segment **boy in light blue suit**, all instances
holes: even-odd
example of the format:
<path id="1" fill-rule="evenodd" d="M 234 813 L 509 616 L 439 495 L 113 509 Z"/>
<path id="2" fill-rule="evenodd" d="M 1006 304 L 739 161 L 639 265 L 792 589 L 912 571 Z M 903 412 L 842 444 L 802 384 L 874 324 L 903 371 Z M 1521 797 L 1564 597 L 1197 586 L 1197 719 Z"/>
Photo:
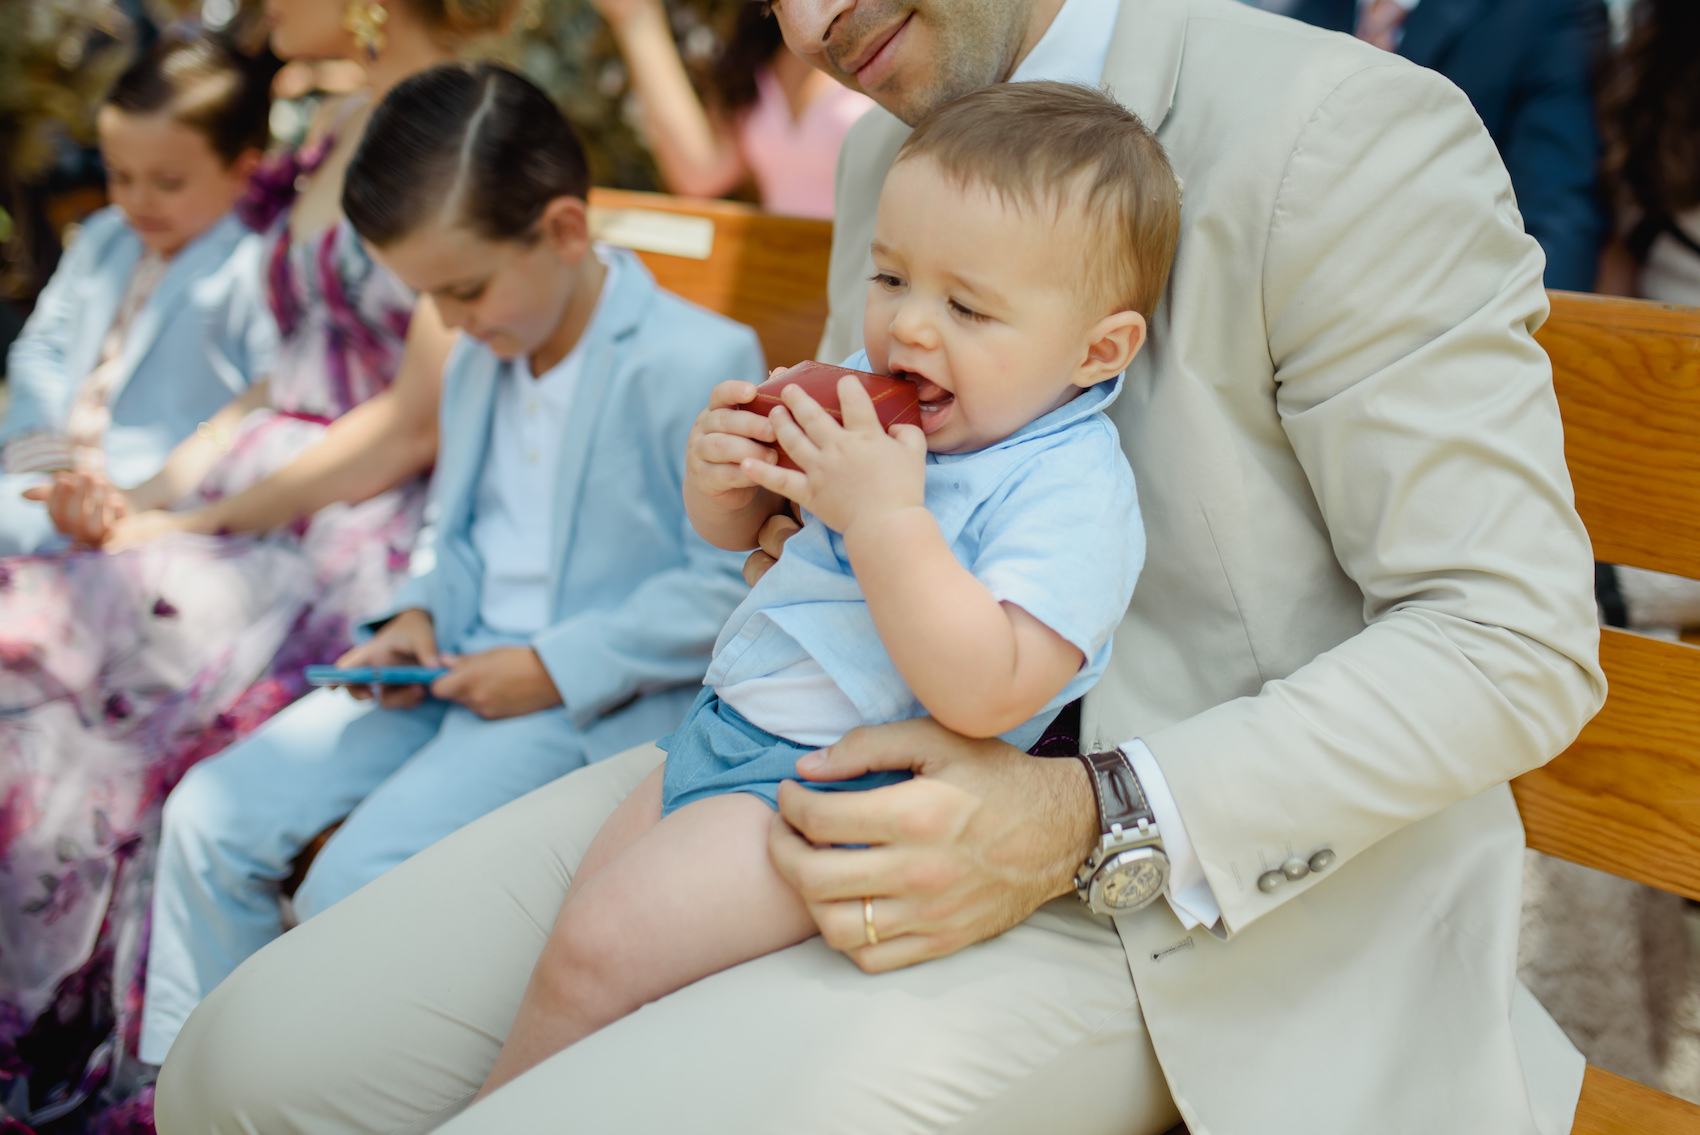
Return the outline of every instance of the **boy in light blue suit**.
<path id="1" fill-rule="evenodd" d="M 177 40 L 154 47 L 119 77 L 100 112 L 97 126 L 114 205 L 91 216 L 56 270 L 8 357 L 9 402 L 0 433 L 0 555 L 28 553 L 58 542 L 47 507 L 22 495 L 52 470 L 79 466 L 123 486 L 139 485 L 157 473 L 175 445 L 270 368 L 278 334 L 262 295 L 262 240 L 230 212 L 266 142 L 269 101 L 265 80 L 211 40 Z"/>
<path id="2" fill-rule="evenodd" d="M 682 502 L 686 441 L 698 409 L 718 381 L 762 378 L 761 350 L 751 331 L 663 292 L 635 256 L 591 246 L 586 215 L 587 168 L 571 130 L 540 90 L 500 67 L 430 70 L 399 85 L 378 109 L 347 175 L 343 209 L 375 254 L 420 293 L 432 296 L 447 324 L 467 331 L 446 364 L 432 530 L 414 553 L 412 577 L 342 664 L 448 666 L 429 688 L 388 689 L 376 708 L 367 692 L 320 691 L 283 712 L 253 737 L 192 770 L 167 801 L 156 888 L 141 1058 L 159 1063 L 194 1005 L 243 959 L 281 932 L 276 886 L 318 830 L 347 815 L 294 895 L 297 914 L 309 917 L 456 828 L 554 778 L 674 728 L 692 701 L 721 626 L 745 593 L 739 555 L 716 550 L 694 532 Z"/>

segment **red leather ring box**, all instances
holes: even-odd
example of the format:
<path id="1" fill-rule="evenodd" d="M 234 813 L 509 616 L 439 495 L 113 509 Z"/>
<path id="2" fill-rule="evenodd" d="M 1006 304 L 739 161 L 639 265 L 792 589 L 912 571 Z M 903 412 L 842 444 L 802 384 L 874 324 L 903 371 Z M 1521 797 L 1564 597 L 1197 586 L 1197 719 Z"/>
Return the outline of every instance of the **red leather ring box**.
<path id="1" fill-rule="evenodd" d="M 843 376 L 850 375 L 859 379 L 873 402 L 878 419 L 886 428 L 896 424 L 920 424 L 920 411 L 917 386 L 913 381 L 806 360 L 758 386 L 755 398 L 745 408 L 766 417 L 774 407 L 782 405 L 781 391 L 797 384 L 829 413 L 842 424 L 842 416 L 837 390 L 838 383 Z M 790 469 L 798 469 L 781 447 L 779 451 L 779 466 Z"/>

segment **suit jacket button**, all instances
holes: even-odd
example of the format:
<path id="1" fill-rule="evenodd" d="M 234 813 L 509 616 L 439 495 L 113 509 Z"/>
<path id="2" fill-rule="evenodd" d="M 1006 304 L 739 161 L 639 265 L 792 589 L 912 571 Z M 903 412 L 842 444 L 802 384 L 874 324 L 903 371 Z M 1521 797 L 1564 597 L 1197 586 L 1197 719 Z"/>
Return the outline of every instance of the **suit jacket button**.
<path id="1" fill-rule="evenodd" d="M 1296 857 L 1287 861 L 1282 865 L 1281 872 L 1287 878 L 1295 881 L 1301 879 L 1310 873 L 1309 864 L 1304 860 Z"/>
<path id="2" fill-rule="evenodd" d="M 1336 862 L 1336 855 L 1330 848 L 1324 848 L 1313 854 L 1308 861 L 1308 866 L 1311 871 L 1320 873 L 1326 870 Z"/>
<path id="3" fill-rule="evenodd" d="M 1285 876 L 1281 870 L 1271 870 L 1261 875 L 1258 879 L 1257 884 L 1260 890 L 1266 893 L 1273 892 L 1287 880 Z"/>

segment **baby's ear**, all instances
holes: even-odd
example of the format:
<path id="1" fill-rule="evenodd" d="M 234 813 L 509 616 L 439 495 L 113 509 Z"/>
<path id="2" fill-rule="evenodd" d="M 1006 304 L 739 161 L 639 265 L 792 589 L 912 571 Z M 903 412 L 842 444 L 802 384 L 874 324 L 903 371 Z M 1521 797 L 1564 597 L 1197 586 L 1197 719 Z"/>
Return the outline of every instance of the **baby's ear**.
<path id="1" fill-rule="evenodd" d="M 1086 388 L 1111 379 L 1125 370 L 1144 343 L 1147 335 L 1147 325 L 1144 317 L 1138 311 L 1122 310 L 1105 317 L 1088 330 L 1085 354 L 1074 379 L 1074 385 Z"/>

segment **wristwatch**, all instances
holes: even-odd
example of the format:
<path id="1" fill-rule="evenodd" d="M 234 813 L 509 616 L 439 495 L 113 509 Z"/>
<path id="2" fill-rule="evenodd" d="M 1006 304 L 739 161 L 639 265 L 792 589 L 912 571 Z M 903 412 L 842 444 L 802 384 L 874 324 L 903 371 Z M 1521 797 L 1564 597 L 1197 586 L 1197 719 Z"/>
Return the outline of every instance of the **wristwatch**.
<path id="1" fill-rule="evenodd" d="M 1152 811 L 1125 755 L 1118 750 L 1079 755 L 1092 783 L 1100 820 L 1100 839 L 1077 871 L 1074 880 L 1079 898 L 1095 913 L 1109 915 L 1134 912 L 1148 905 L 1165 890 L 1170 867 Z"/>

